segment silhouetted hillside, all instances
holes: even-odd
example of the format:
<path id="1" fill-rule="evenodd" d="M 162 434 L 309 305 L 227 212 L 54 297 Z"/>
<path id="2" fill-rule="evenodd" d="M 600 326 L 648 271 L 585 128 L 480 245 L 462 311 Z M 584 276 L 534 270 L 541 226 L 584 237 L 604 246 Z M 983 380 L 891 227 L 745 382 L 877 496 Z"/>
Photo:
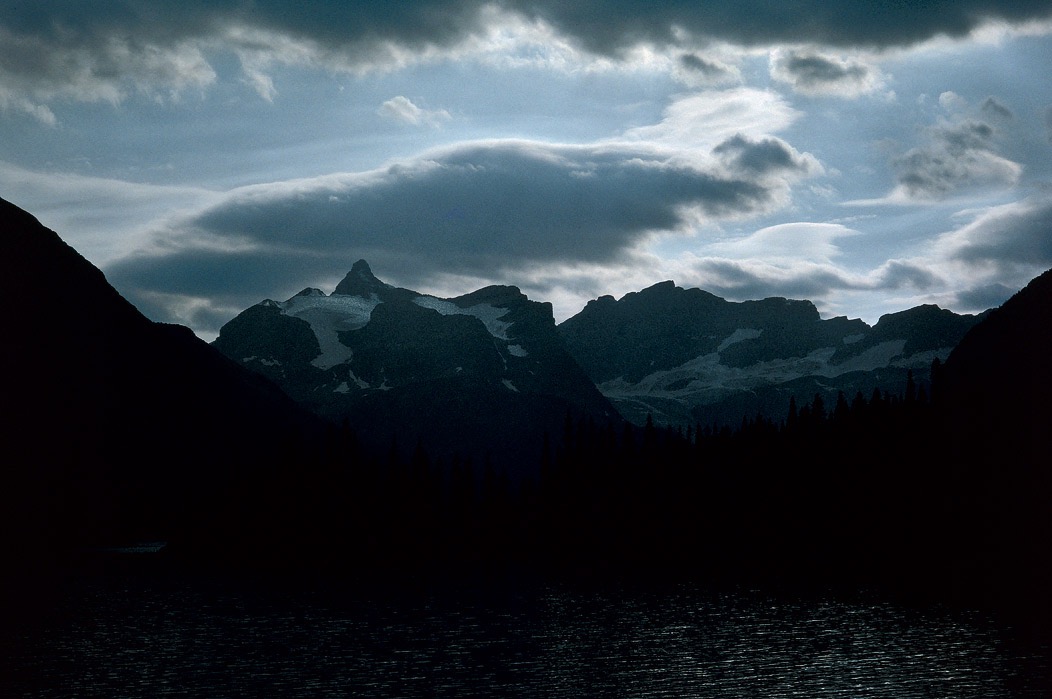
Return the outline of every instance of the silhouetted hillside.
<path id="1" fill-rule="evenodd" d="M 162 537 L 198 524 L 200 517 L 229 495 L 233 483 L 258 467 L 288 439 L 305 430 L 318 434 L 320 427 L 268 381 L 226 359 L 184 327 L 151 323 L 109 285 L 103 274 L 28 213 L 0 199 L 0 296 L 5 303 L 0 359 L 5 375 L 0 418 L 0 449 L 4 463 L 2 510 L 5 547 L 31 555 L 37 550 L 141 537 Z"/>

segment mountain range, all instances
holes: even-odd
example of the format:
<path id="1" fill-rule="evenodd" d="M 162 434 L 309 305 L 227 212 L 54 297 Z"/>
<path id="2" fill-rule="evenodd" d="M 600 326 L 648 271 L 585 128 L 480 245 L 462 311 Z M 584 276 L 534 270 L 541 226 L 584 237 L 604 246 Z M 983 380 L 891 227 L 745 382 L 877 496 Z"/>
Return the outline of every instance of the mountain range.
<path id="1" fill-rule="evenodd" d="M 842 316 L 823 320 L 813 302 L 775 298 L 734 303 L 696 288 L 683 289 L 668 280 L 617 300 L 608 295 L 590 302 L 581 312 L 558 325 L 568 351 L 626 419 L 641 425 L 650 414 L 659 424 L 737 426 L 745 416 L 782 420 L 786 415 L 791 397 L 809 402 L 818 393 L 831 406 L 842 390 L 849 400 L 860 390 L 868 398 L 874 390 L 896 394 L 902 392 L 910 371 L 918 382 L 928 382 L 933 359 L 944 361 L 964 336 L 984 315 L 959 315 L 930 304 L 882 316 L 874 326 Z"/>
<path id="2" fill-rule="evenodd" d="M 373 447 L 426 448 L 437 456 L 537 468 L 546 436 L 557 447 L 568 419 L 617 423 L 619 414 L 641 423 L 647 414 L 674 425 L 725 414 L 729 425 L 757 411 L 776 418 L 791 394 L 803 401 L 816 391 L 901 391 L 907 370 L 924 379 L 934 358 L 946 359 L 939 392 L 956 412 L 952 422 L 1011 432 L 1013 442 L 1034 443 L 1033 456 L 1047 443 L 1046 430 L 1031 418 L 1048 414 L 1048 333 L 1049 274 L 1041 276 L 1000 309 L 977 316 L 962 316 L 929 305 L 885 316 L 875 326 L 844 318 L 822 319 L 811 302 L 776 299 L 735 303 L 667 281 L 618 300 L 602 296 L 557 327 L 550 305 L 529 300 L 516 287 L 494 286 L 447 300 L 384 284 L 360 261 L 330 295 L 310 288 L 283 302 L 265 300 L 229 321 L 211 348 L 185 328 L 151 322 L 108 285 L 103 274 L 26 212 L 0 199 L 0 291 L 8 301 L 0 360 L 9 369 L 0 416 L 0 450 L 8 464 L 3 516 L 26 542 L 69 535 L 93 540 L 142 533 L 192 519 L 195 510 L 228 494 L 255 469 L 274 464 L 282 450 L 309 443 L 341 421 Z"/>
<path id="3" fill-rule="evenodd" d="M 514 286 L 491 286 L 457 298 L 443 299 L 383 283 L 361 259 L 329 295 L 311 287 L 284 301 L 264 300 L 225 324 L 213 346 L 226 356 L 274 381 L 291 397 L 323 417 L 351 420 L 367 433 L 390 439 L 388 424 L 412 424 L 413 435 L 448 452 L 466 449 L 450 435 L 467 435 L 488 454 L 534 454 L 539 433 L 558 433 L 558 419 L 567 412 L 604 421 L 619 415 L 641 427 L 649 417 L 661 425 L 739 425 L 743 417 L 785 418 L 791 397 L 809 401 L 818 393 L 831 406 L 839 394 L 901 393 L 911 372 L 920 385 L 929 383 L 932 361 L 943 360 L 983 315 L 959 315 L 931 304 L 883 316 L 875 326 L 845 317 L 822 319 L 812 302 L 778 298 L 733 303 L 699 289 L 682 289 L 669 280 L 619 299 L 602 296 L 556 327 L 550 305 L 529 300 Z M 502 447 L 510 433 L 520 437 L 511 449 Z M 509 430 L 509 425 L 533 426 L 526 430 Z"/>
<path id="4" fill-rule="evenodd" d="M 377 448 L 400 438 L 410 448 L 421 442 L 432 455 L 536 467 L 545 435 L 556 436 L 568 415 L 604 422 L 619 419 L 616 411 L 565 350 L 555 325 L 550 304 L 531 301 L 514 286 L 491 286 L 460 297 L 444 299 L 389 285 L 375 278 L 365 260 L 357 262 L 330 295 L 310 287 L 282 303 L 267 299 L 245 311 L 223 326 L 213 346 L 227 357 L 275 382 L 290 396 L 323 417 L 351 423 L 359 436 Z"/>

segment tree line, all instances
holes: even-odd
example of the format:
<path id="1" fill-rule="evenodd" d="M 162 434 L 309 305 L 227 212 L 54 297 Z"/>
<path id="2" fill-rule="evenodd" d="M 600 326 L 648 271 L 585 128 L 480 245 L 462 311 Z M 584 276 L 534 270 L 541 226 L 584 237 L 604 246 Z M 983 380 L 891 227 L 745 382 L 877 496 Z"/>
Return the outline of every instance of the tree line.
<path id="1" fill-rule="evenodd" d="M 1037 595 L 1043 577 L 1030 575 L 1036 550 L 1052 542 L 1051 529 L 1024 476 L 1033 466 L 1013 463 L 1013 445 L 997 443 L 997 435 L 964 434 L 940 396 L 941 367 L 935 362 L 931 385 L 915 383 L 911 374 L 899 394 L 842 395 L 830 406 L 820 396 L 791 401 L 785 421 L 746 416 L 739 427 L 634 425 L 567 416 L 561 434 L 540 437 L 534 474 L 509 474 L 497 463 L 431 459 L 424 444 L 392 443 L 386 453 L 365 450 L 350 424 L 332 427 L 320 444 L 284 442 L 269 462 L 244 469 L 205 517 L 196 516 L 173 537 L 172 549 L 222 561 L 294 569 L 305 567 L 348 573 L 511 566 L 588 575 L 697 575 L 716 580 L 880 587 L 942 598 L 984 598 L 1000 603 Z"/>

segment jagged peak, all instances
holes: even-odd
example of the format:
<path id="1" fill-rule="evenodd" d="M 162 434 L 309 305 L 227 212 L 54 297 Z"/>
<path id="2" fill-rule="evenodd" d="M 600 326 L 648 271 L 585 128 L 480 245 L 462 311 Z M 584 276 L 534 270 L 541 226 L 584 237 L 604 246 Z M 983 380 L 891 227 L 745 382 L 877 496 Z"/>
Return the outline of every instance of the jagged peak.
<path id="1" fill-rule="evenodd" d="M 322 290 L 312 287 L 308 287 L 299 292 L 295 295 L 296 297 L 305 296 L 321 297 L 325 297 L 326 295 Z"/>
<path id="2" fill-rule="evenodd" d="M 517 301 L 528 300 L 518 287 L 509 285 L 491 285 L 449 300 L 461 308 L 479 304 L 487 304 L 498 307 L 504 307 Z"/>
<path id="3" fill-rule="evenodd" d="M 673 280 L 665 280 L 652 285 L 643 289 L 640 293 L 644 293 L 667 292 L 676 290 L 678 288 Z"/>
<path id="4" fill-rule="evenodd" d="M 374 275 L 369 265 L 364 259 L 359 259 L 352 267 L 345 277 L 336 287 L 333 293 L 342 295 L 359 296 L 367 298 L 383 289 L 392 288 L 387 284 L 381 281 Z"/>

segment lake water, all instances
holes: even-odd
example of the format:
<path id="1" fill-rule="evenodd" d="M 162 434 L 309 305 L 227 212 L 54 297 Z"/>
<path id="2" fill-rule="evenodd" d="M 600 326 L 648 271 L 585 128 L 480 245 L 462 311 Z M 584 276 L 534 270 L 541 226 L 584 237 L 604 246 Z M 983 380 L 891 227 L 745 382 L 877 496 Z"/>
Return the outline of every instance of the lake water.
<path id="1" fill-rule="evenodd" d="M 877 599 L 793 598 L 747 590 L 715 591 L 689 584 L 654 586 L 495 582 L 350 586 L 311 584 L 263 585 L 244 579 L 182 578 L 123 574 L 75 579 L 45 616 L 0 628 L 0 697 L 27 697 L 703 697 L 951 699 L 1048 696 L 1050 673 L 1046 647 L 1018 642 L 1010 631 L 978 613 L 910 609 Z"/>

